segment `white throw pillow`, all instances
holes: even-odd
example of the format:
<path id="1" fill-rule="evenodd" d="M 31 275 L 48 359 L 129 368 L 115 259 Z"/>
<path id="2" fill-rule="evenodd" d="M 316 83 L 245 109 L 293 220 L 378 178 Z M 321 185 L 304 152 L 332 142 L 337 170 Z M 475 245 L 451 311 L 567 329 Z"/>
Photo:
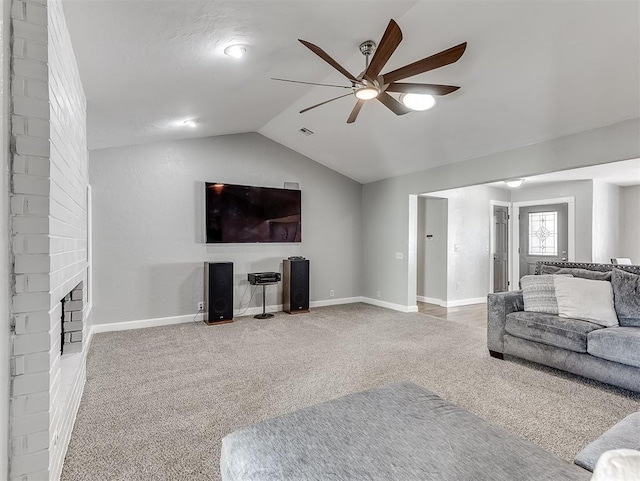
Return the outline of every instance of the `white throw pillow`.
<path id="1" fill-rule="evenodd" d="M 558 316 L 567 318 L 581 319 L 607 327 L 618 326 L 618 319 L 614 308 L 613 291 L 611 283 L 607 281 L 555 276 L 554 280 L 555 292 L 558 305 Z"/>
<path id="2" fill-rule="evenodd" d="M 609 450 L 602 454 L 598 460 L 590 481 L 640 481 L 640 451 L 628 449 Z"/>

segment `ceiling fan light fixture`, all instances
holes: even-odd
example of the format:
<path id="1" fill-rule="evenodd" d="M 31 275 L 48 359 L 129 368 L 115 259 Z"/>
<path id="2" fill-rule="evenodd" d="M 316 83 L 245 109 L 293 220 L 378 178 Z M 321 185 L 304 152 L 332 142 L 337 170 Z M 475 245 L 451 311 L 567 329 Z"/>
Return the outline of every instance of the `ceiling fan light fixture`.
<path id="1" fill-rule="evenodd" d="M 435 97 L 431 95 L 427 94 L 404 93 L 400 95 L 400 101 L 407 107 L 412 110 L 417 111 L 424 111 L 430 109 L 435 106 L 436 102 Z"/>
<path id="2" fill-rule="evenodd" d="M 358 99 L 363 100 L 369 100 L 375 98 L 379 95 L 380 91 L 376 87 L 370 86 L 365 86 L 359 88 L 355 90 L 355 95 Z"/>
<path id="3" fill-rule="evenodd" d="M 526 179 L 520 178 L 518 179 L 513 179 L 504 181 L 507 186 L 511 188 L 517 188 L 521 186 L 525 180 Z"/>
<path id="4" fill-rule="evenodd" d="M 228 56 L 232 57 L 236 59 L 240 59 L 245 55 L 246 51 L 246 47 L 242 45 L 236 45 L 231 45 L 226 48 L 225 47 L 224 53 Z"/>

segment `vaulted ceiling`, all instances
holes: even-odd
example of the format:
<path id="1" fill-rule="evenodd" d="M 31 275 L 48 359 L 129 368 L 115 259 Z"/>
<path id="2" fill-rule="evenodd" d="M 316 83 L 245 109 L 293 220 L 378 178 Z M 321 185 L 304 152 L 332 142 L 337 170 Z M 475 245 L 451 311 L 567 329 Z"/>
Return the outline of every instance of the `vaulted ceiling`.
<path id="1" fill-rule="evenodd" d="M 63 3 L 87 98 L 89 149 L 256 131 L 362 183 L 405 174 L 640 117 L 640 1 L 398 1 L 355 0 L 309 1 L 67 0 Z M 365 68 L 357 45 L 370 38 L 378 42 L 391 17 L 402 27 L 404 39 L 383 72 L 425 57 L 465 41 L 469 46 L 459 62 L 415 77 L 411 81 L 460 85 L 461 90 L 441 98 L 435 108 L 398 117 L 374 100 L 366 104 L 354 125 L 345 122 L 356 100 L 349 96 L 300 115 L 300 109 L 344 93 L 340 89 L 276 82 L 271 77 L 349 85 L 344 78 L 298 42 L 299 37 L 318 45 L 355 75 Z M 247 55 L 239 61 L 224 55 L 224 47 L 236 43 L 247 45 Z M 185 127 L 185 119 L 198 119 L 197 128 Z M 307 137 L 298 131 L 304 126 L 315 133 Z"/>

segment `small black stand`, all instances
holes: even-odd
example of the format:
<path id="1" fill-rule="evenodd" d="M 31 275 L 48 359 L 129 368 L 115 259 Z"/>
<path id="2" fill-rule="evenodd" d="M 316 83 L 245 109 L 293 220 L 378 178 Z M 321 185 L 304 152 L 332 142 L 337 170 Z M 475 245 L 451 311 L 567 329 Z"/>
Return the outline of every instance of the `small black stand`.
<path id="1" fill-rule="evenodd" d="M 274 317 L 274 315 L 270 313 L 266 313 L 266 299 L 265 288 L 267 284 L 262 284 L 262 292 L 263 308 L 263 312 L 260 314 L 254 316 L 254 318 L 259 319 L 266 319 Z"/>

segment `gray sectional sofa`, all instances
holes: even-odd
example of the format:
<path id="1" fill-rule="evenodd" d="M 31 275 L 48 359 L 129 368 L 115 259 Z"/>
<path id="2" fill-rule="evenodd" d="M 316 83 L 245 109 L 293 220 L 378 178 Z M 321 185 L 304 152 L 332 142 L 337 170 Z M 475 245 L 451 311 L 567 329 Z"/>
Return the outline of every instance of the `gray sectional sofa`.
<path id="1" fill-rule="evenodd" d="M 616 282 L 613 287 L 615 308 L 620 325 L 615 327 L 606 327 L 583 320 L 562 318 L 554 314 L 524 311 L 523 290 L 488 295 L 488 326 L 487 345 L 491 356 L 501 359 L 507 354 L 640 393 L 640 310 L 636 311 L 640 305 L 640 272 L 640 266 L 560 262 L 539 262 L 535 274 L 570 274 L 574 276 L 609 281 L 615 275 Z"/>

